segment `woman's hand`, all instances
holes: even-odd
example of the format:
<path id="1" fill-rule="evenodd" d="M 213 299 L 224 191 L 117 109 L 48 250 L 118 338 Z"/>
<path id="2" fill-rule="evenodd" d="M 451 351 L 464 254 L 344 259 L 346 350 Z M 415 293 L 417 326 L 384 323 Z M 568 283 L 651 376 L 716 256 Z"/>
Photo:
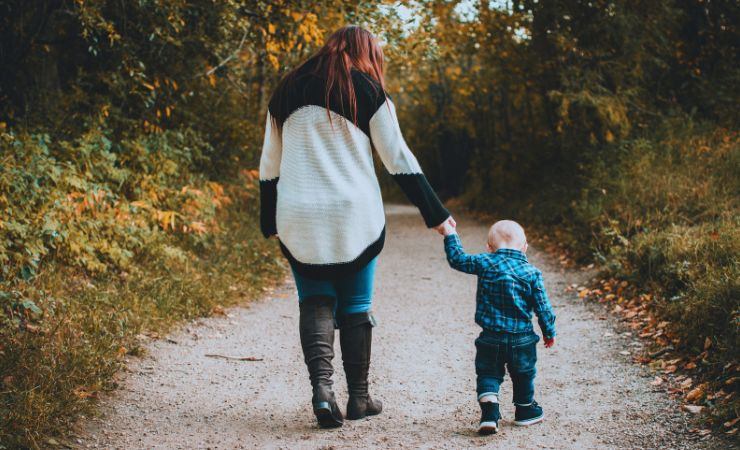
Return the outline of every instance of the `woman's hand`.
<path id="1" fill-rule="evenodd" d="M 438 233 L 445 236 L 452 233 L 456 227 L 456 221 L 450 216 L 439 225 L 434 228 Z"/>

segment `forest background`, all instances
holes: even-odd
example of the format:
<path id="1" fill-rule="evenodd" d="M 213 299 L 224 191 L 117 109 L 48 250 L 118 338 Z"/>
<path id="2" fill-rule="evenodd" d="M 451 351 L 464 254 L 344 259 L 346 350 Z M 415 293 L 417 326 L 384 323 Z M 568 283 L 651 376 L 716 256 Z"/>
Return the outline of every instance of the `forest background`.
<path id="1" fill-rule="evenodd" d="M 719 430 L 734 429 L 740 406 L 737 396 L 739 331 L 740 182 L 738 32 L 740 6 L 732 0 L 291 1 L 187 0 L 4 0 L 0 2 L 0 408 L 0 446 L 41 446 L 92 408 L 99 393 L 113 387 L 124 356 L 141 352 L 142 343 L 186 319 L 223 312 L 224 307 L 255 296 L 282 277 L 283 267 L 274 244 L 259 236 L 256 177 L 267 101 L 280 76 L 320 46 L 328 32 L 348 23 L 367 26 L 384 42 L 389 93 L 395 98 L 405 136 L 435 188 L 455 208 L 467 208 L 497 217 L 513 217 L 539 230 L 540 244 L 559 247 L 563 263 L 597 264 L 602 280 L 580 290 L 581 297 L 604 302 L 653 343 L 654 355 L 641 361 L 660 371 L 686 371 L 694 382 L 680 395 L 708 412 L 703 419 Z"/>

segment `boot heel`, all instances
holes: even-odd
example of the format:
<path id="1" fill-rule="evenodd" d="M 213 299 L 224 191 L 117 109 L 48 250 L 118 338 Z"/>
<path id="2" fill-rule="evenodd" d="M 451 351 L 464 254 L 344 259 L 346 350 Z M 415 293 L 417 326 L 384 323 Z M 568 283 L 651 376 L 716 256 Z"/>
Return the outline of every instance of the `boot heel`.
<path id="1" fill-rule="evenodd" d="M 338 407 L 327 402 L 320 402 L 315 404 L 314 405 L 314 413 L 321 428 L 337 428 L 343 426 L 343 420 L 339 414 L 338 416 Z"/>
<path id="2" fill-rule="evenodd" d="M 369 416 L 379 415 L 382 411 L 382 402 L 372 399 L 368 394 L 367 398 L 360 399 L 354 398 L 350 398 L 347 405 L 346 416 L 347 420 L 359 420 Z"/>

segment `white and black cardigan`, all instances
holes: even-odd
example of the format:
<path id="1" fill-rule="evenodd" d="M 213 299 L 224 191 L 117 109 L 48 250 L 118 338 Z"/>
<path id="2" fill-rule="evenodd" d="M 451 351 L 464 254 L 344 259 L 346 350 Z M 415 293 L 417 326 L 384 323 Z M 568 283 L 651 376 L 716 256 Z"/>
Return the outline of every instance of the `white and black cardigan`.
<path id="1" fill-rule="evenodd" d="M 267 237 L 278 234 L 283 252 L 296 271 L 303 275 L 315 278 L 329 278 L 351 273 L 362 268 L 382 251 L 385 235 L 385 218 L 381 194 L 373 165 L 372 148 L 376 149 L 384 165 L 412 203 L 418 207 L 428 228 L 438 225 L 450 216 L 427 181 L 416 159 L 409 149 L 401 133 L 392 101 L 373 79 L 356 70 L 352 77 L 357 99 L 357 126 L 347 104 L 332 100 L 327 109 L 323 80 L 307 72 L 297 78 L 288 89 L 281 104 L 270 103 L 260 164 L 261 214 L 262 233 Z M 273 119 L 282 124 L 281 131 Z"/>

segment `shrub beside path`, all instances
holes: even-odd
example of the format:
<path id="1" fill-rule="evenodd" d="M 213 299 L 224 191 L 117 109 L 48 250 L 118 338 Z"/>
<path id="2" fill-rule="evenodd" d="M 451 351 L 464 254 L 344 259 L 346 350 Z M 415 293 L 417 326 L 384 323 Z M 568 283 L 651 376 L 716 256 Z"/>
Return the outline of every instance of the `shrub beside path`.
<path id="1" fill-rule="evenodd" d="M 702 439 L 690 432 L 690 419 L 677 403 L 649 384 L 652 378 L 628 359 L 640 349 L 639 341 L 612 321 L 598 305 L 589 306 L 563 289 L 589 275 L 579 271 L 565 271 L 539 251 L 530 250 L 529 257 L 542 271 L 557 314 L 558 338 L 553 350 L 538 346 L 538 372 L 535 397 L 545 410 L 546 421 L 530 427 L 514 427 L 510 379 L 502 386 L 502 420 L 500 434 L 480 438 L 475 432 L 479 412 L 475 401 L 474 340 L 479 330 L 473 322 L 475 278 L 449 270 L 444 259 L 441 237 L 425 229 L 415 209 L 405 206 L 388 206 L 388 241 L 378 263 L 374 309 L 380 325 L 376 328 L 371 371 L 372 394 L 385 402 L 382 416 L 345 424 L 341 430 L 318 430 L 310 410 L 310 389 L 297 335 L 298 313 L 295 290 L 289 281 L 258 302 L 228 311 L 226 316 L 195 321 L 165 340 L 154 341 L 145 358 L 132 360 L 118 390 L 102 401 L 100 417 L 80 423 L 80 446 L 86 448 L 431 448 L 471 448 L 487 446 L 509 448 L 724 448 L 712 436 Z M 487 226 L 458 216 L 459 231 L 468 251 L 483 251 Z M 347 399 L 337 341 L 335 387 L 341 404 Z M 256 359 L 244 360 L 215 357 L 211 355 Z"/>

